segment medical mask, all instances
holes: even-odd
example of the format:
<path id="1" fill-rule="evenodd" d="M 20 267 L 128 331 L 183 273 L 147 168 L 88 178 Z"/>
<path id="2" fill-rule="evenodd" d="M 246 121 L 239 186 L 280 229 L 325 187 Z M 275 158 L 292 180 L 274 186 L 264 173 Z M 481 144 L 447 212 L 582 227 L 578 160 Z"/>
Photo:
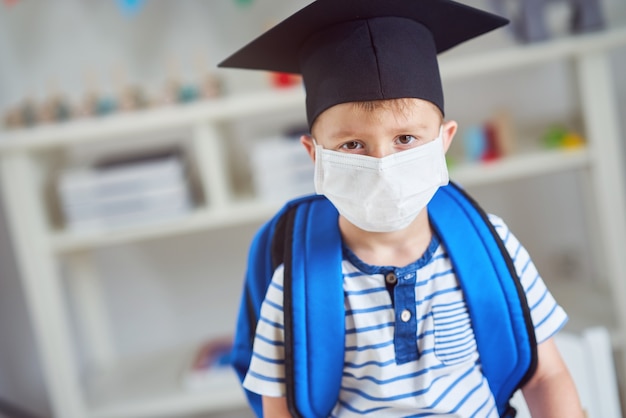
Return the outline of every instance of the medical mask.
<path id="1" fill-rule="evenodd" d="M 371 232 L 390 232 L 406 228 L 426 206 L 440 186 L 447 185 L 449 180 L 441 131 L 435 140 L 412 149 L 396 153 L 380 158 L 328 150 L 316 144 L 315 149 L 315 176 L 314 180 L 316 192 L 325 196 L 332 202 L 342 216 L 359 228 Z"/>

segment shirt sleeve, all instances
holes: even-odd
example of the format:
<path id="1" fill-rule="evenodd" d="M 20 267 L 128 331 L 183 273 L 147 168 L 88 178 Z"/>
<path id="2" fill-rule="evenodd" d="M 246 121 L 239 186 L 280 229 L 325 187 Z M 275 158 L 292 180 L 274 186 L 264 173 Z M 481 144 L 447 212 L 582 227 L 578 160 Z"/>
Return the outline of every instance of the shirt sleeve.
<path id="1" fill-rule="evenodd" d="M 493 215 L 489 215 L 490 220 L 504 243 L 513 260 L 518 275 L 525 292 L 535 330 L 536 338 L 538 344 L 547 340 L 553 336 L 564 326 L 568 319 L 566 312 L 555 300 L 538 272 L 527 251 L 510 231 L 502 219 Z"/>
<path id="2" fill-rule="evenodd" d="M 246 389 L 263 396 L 279 397 L 285 395 L 284 348 L 284 324 L 283 301 L 283 265 L 276 269 L 262 305 L 253 345 L 253 352 L 250 365 L 243 384 Z"/>

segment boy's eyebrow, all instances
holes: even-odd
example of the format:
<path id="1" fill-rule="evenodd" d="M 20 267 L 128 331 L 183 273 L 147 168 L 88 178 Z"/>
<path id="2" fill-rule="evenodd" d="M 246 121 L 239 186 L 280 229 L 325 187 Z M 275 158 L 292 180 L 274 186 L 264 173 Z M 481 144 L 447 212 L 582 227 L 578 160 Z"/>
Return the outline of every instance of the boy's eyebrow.
<path id="1" fill-rule="evenodd" d="M 348 137 L 355 137 L 359 136 L 355 131 L 346 129 L 342 129 L 337 131 L 332 131 L 330 135 L 329 134 L 329 139 L 340 139 Z"/>
<path id="2" fill-rule="evenodd" d="M 408 134 L 420 132 L 428 130 L 429 128 L 428 124 L 424 123 L 414 123 L 400 126 L 393 129 L 392 132 L 397 135 L 402 134 Z M 337 140 L 345 138 L 356 138 L 361 137 L 360 132 L 350 129 L 338 129 L 338 130 L 330 132 L 328 139 L 333 140 Z"/>

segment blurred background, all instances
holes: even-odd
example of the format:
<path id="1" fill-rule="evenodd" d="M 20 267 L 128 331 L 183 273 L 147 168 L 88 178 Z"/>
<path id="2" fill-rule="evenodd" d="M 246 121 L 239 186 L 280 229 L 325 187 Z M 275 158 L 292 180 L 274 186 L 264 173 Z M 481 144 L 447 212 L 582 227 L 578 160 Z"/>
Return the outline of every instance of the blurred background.
<path id="1" fill-rule="evenodd" d="M 286 199 L 312 191 L 312 165 L 297 139 L 306 128 L 301 82 L 294 75 L 218 69 L 217 62 L 308 2 L 299 0 L 55 0 L 1 0 L 0 9 L 0 415 L 30 417 L 250 417 L 236 380 L 226 366 L 229 339 L 234 329 L 249 242 L 255 231 Z M 488 211 L 501 215 L 529 251 L 549 287 L 571 316 L 566 330 L 575 334 L 599 325 L 609 330 L 621 390 L 626 374 L 626 251 L 624 149 L 626 102 L 626 3 L 622 0 L 490 0 L 466 0 L 462 2 L 509 16 L 513 24 L 441 55 L 441 66 L 446 98 L 446 117 L 460 122 L 460 131 L 448 156 L 452 178 L 465 186 Z"/>

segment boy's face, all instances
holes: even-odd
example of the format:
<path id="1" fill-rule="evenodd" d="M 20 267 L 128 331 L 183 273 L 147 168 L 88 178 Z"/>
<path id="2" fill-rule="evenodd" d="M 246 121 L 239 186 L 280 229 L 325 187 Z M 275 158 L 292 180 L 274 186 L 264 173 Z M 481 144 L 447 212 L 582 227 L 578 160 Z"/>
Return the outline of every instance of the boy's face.
<path id="1" fill-rule="evenodd" d="M 443 122 L 441 114 L 437 107 L 427 101 L 419 99 L 397 99 L 382 102 L 348 103 L 336 105 L 323 112 L 316 120 L 312 128 L 312 136 L 303 136 L 301 140 L 311 158 L 315 160 L 315 141 L 325 149 L 341 152 L 360 154 L 380 158 L 394 153 L 412 149 L 436 139 L 442 126 L 443 147 L 447 151 L 457 129 L 457 124 L 453 121 Z"/>

